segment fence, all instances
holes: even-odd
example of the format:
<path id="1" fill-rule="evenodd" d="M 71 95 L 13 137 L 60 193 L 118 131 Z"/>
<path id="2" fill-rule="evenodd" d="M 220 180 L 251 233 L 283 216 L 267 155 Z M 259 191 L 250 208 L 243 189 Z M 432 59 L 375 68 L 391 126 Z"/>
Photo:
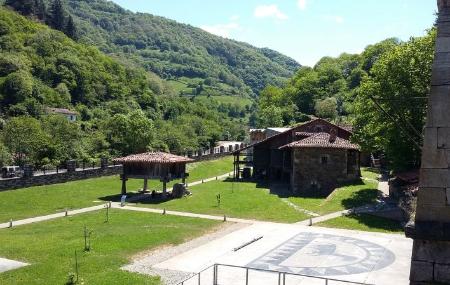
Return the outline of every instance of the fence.
<path id="1" fill-rule="evenodd" d="M 221 264 L 215 264 L 211 266 L 183 281 L 176 285 L 347 285 L 371 285 L 366 283 L 355 282 L 323 277 L 311 276 L 299 274 L 261 269 Z"/>

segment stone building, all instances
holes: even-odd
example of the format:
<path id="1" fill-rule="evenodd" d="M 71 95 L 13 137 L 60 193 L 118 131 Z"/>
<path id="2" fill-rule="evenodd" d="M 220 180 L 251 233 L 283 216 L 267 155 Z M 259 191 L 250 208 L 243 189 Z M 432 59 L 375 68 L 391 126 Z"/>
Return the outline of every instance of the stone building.
<path id="1" fill-rule="evenodd" d="M 60 108 L 47 108 L 47 113 L 61 115 L 66 117 L 68 121 L 73 122 L 77 121 L 77 117 L 78 113 L 77 112 L 66 109 Z"/>
<path id="2" fill-rule="evenodd" d="M 292 190 L 296 191 L 309 192 L 311 183 L 301 178 L 298 174 L 304 166 L 299 159 L 309 153 L 311 161 L 321 161 L 320 153 L 322 153 L 330 158 L 330 165 L 327 166 L 329 176 L 318 174 L 323 171 L 323 165 L 319 164 L 316 170 L 317 183 L 312 183 L 317 186 L 318 193 L 328 193 L 332 191 L 333 187 L 336 183 L 346 181 L 355 177 L 355 175 L 348 173 L 347 169 L 354 168 L 357 176 L 359 173 L 359 153 L 358 146 L 352 144 L 348 141 L 352 133 L 348 130 L 322 119 L 315 119 L 306 123 L 295 126 L 242 149 L 234 152 L 235 158 L 234 166 L 235 177 L 240 177 L 242 170 L 241 165 L 244 164 L 249 167 L 253 167 L 253 177 L 260 180 L 266 180 L 270 182 L 283 183 L 290 184 Z M 299 147 L 289 146 L 291 143 L 303 141 L 305 144 L 309 141 L 317 141 L 322 139 L 322 145 L 314 147 Z M 349 162 L 348 158 L 353 161 L 351 155 L 355 155 L 356 162 Z M 314 160 L 312 156 L 315 152 L 319 158 Z M 333 138 L 328 138 L 328 144 L 324 142 L 331 133 Z M 309 186 L 301 187 L 299 186 L 305 183 Z"/>
<path id="3" fill-rule="evenodd" d="M 289 144 L 280 148 L 281 149 L 290 150 L 292 159 L 292 171 L 290 176 L 291 180 L 290 182 L 293 193 L 304 195 L 315 195 L 324 196 L 328 195 L 340 184 L 358 179 L 360 177 L 359 154 L 359 146 L 354 144 L 347 140 L 339 138 L 332 134 L 324 133 L 316 133 L 306 138 Z"/>

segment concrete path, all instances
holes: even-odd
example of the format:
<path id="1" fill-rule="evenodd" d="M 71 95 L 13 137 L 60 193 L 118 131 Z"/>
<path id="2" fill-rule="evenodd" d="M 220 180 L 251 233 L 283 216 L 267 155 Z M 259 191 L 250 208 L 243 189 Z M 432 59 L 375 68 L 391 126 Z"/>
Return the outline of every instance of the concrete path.
<path id="1" fill-rule="evenodd" d="M 26 263 L 20 262 L 12 260 L 1 258 L 0 259 L 0 273 L 16 269 L 29 265 Z"/>
<path id="2" fill-rule="evenodd" d="M 408 284 L 410 264 L 412 241 L 400 235 L 363 232 L 315 227 L 307 227 L 299 225 L 258 222 L 149 267 L 156 269 L 196 273 L 214 264 L 221 264 L 277 271 L 371 284 Z M 219 284 L 245 284 L 246 269 L 219 266 L 218 271 Z M 249 277 L 249 284 L 268 285 L 277 284 L 278 274 L 267 273 L 250 270 Z M 302 284 L 307 285 L 324 284 L 324 280 L 310 279 L 291 275 L 286 277 L 286 284 Z M 213 284 L 206 282 L 212 278 L 212 272 L 203 272 L 201 278 L 203 284 Z M 184 283 L 185 285 L 198 284 L 198 276 Z M 259 237 L 263 237 L 239 250 L 235 249 Z M 138 272 L 146 274 L 145 263 Z M 343 284 L 330 282 L 329 284 Z"/>
<path id="3" fill-rule="evenodd" d="M 61 213 L 52 214 L 48 215 L 35 217 L 16 221 L 12 221 L 12 225 L 13 227 L 17 226 L 30 224 L 45 221 L 52 220 L 58 218 L 65 217 L 66 213 L 65 212 L 61 212 Z M 79 214 L 91 212 L 100 210 L 105 208 L 106 203 L 101 205 L 69 211 L 67 213 L 71 216 Z M 10 222 L 6 222 L 8 223 L 4 223 L 0 224 L 0 229 L 8 228 L 11 226 Z"/>
<path id="4" fill-rule="evenodd" d="M 167 210 L 165 211 L 160 209 L 146 208 L 127 206 L 121 207 L 119 203 L 112 203 L 112 208 L 134 211 L 170 215 L 186 217 L 206 219 L 219 221 L 223 221 L 225 220 L 229 222 L 241 223 L 248 224 L 253 224 L 259 221 L 235 218 L 231 218 L 224 216 L 219 216 L 200 214 L 185 212 L 171 211 Z"/>

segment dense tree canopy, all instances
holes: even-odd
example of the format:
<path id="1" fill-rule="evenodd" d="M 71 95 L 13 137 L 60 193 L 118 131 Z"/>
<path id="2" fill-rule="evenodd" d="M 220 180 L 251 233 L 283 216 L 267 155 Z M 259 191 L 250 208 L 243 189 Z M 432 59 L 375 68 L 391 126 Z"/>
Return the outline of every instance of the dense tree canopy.
<path id="1" fill-rule="evenodd" d="M 3 161 L 20 164 L 31 163 L 38 165 L 58 165 L 69 159 L 97 159 L 101 156 L 118 156 L 142 151 L 158 149 L 182 153 L 207 147 L 221 139 L 244 139 L 245 116 L 243 109 L 229 104 L 218 104 L 212 100 L 203 101 L 179 96 L 168 83 L 154 74 L 108 57 L 93 47 L 75 42 L 63 34 L 19 15 L 5 8 L 0 8 L 0 155 Z M 79 113 L 77 122 L 71 123 L 64 116 L 54 115 L 48 111 L 49 107 L 74 109 Z"/>

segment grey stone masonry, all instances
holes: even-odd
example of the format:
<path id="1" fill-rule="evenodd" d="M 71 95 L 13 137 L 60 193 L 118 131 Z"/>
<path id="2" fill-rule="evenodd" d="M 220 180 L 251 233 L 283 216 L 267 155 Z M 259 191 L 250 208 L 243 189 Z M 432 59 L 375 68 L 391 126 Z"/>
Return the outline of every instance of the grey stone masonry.
<path id="1" fill-rule="evenodd" d="M 410 277 L 410 284 L 450 284 L 450 278 L 450 158 L 450 31 L 450 0 L 438 0 L 439 14 L 437 24 L 438 34 L 436 42 L 435 54 L 431 82 L 431 91 L 428 102 L 428 108 L 422 159 L 416 215 L 414 223 L 410 223 L 406 228 L 406 235 L 414 239 Z"/>

